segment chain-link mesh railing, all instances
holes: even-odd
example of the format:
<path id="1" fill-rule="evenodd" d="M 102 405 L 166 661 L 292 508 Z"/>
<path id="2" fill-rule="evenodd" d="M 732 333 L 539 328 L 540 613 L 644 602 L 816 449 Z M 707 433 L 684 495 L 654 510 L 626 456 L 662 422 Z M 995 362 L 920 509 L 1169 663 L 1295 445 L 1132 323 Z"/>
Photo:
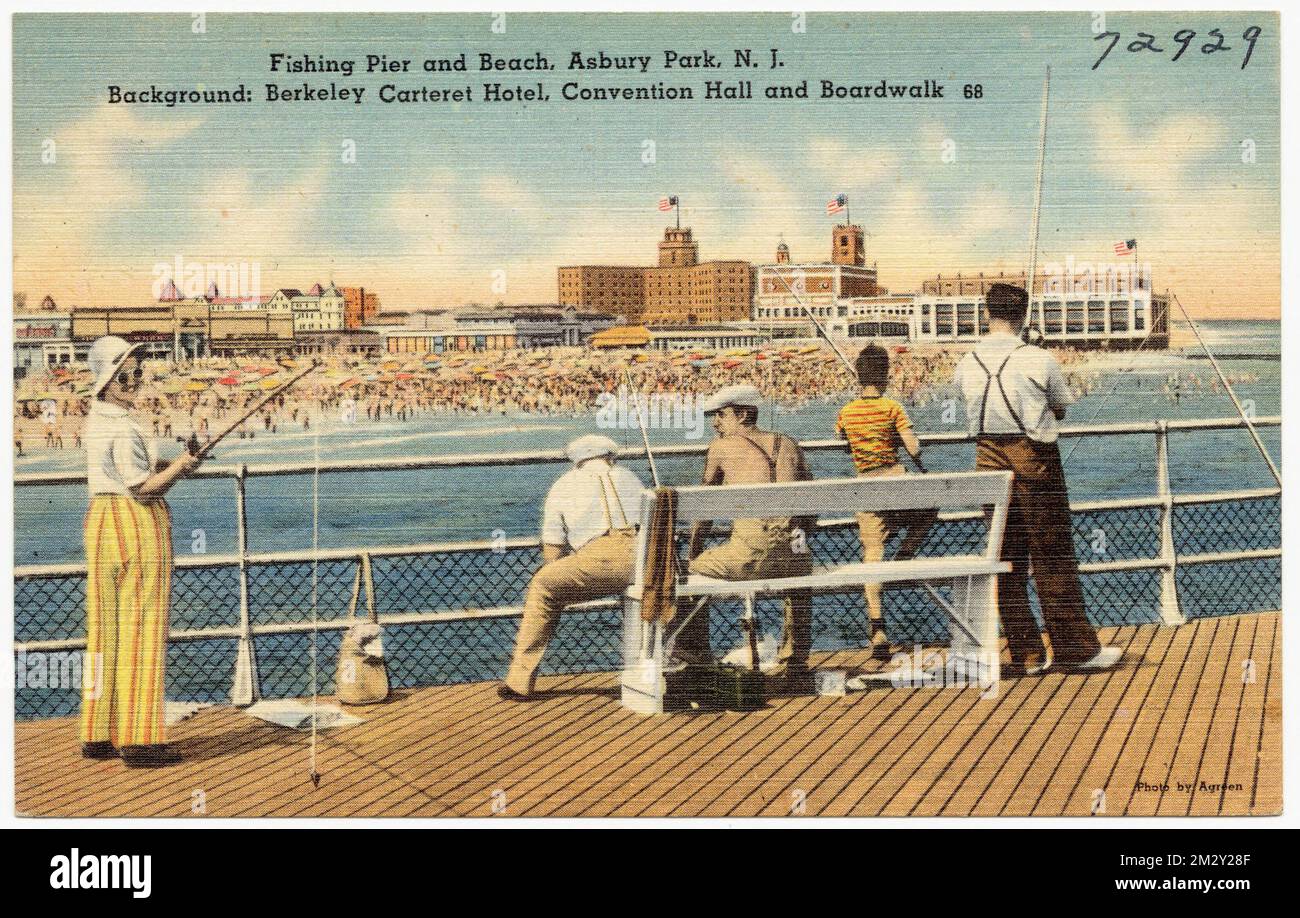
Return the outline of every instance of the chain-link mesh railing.
<path id="1" fill-rule="evenodd" d="M 370 563 L 375 610 L 384 625 L 384 649 L 393 685 L 405 687 L 501 678 L 509 662 L 525 590 L 541 559 L 536 546 L 515 542 L 488 547 L 447 545 L 404 555 L 401 548 L 374 549 Z M 358 617 L 368 613 L 360 550 L 343 558 L 337 550 L 317 561 L 251 556 L 247 564 L 248 632 L 253 635 L 260 694 L 267 698 L 310 696 L 314 638 L 318 692 L 331 694 L 340 638 L 354 600 Z M 1221 500 L 1172 505 L 1169 523 L 1178 562 L 1174 578 L 1181 612 L 1187 619 L 1280 607 L 1280 502 L 1276 495 L 1237 495 Z M 1160 560 L 1165 509 L 1148 498 L 1135 500 L 1138 506 L 1085 505 L 1074 513 L 1074 533 L 1089 616 L 1099 627 L 1162 621 L 1162 579 L 1170 568 Z M 16 709 L 18 719 L 67 715 L 77 710 L 81 644 L 85 633 L 84 571 L 68 565 L 54 572 L 19 572 L 15 582 L 15 631 L 20 653 Z M 240 565 L 236 562 L 178 567 L 173 578 L 171 640 L 167 661 L 167 698 L 194 701 L 220 701 L 229 698 L 242 625 Z M 543 664 L 543 673 L 615 670 L 621 659 L 621 610 L 614 602 L 565 614 Z M 897 585 L 885 592 L 886 627 L 892 641 L 901 645 L 946 643 L 947 617 L 924 589 Z M 813 597 L 813 644 L 816 651 L 862 647 L 869 638 L 862 595 L 858 592 Z M 984 518 L 970 514 L 936 524 L 919 553 L 936 556 L 978 553 L 985 537 Z M 816 564 L 860 561 L 861 546 L 855 522 L 823 523 L 808 541 Z M 711 622 L 713 647 L 720 654 L 742 643 L 739 601 L 715 602 Z M 763 633 L 780 634 L 783 603 L 773 599 L 756 604 Z M 895 534 L 887 558 L 902 534 Z"/>

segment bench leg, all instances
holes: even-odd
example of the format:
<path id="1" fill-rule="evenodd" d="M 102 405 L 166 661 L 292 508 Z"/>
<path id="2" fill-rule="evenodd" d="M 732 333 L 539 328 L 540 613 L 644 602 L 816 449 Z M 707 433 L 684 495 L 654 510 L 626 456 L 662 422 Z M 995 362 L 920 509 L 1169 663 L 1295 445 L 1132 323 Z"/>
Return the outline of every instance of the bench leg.
<path id="1" fill-rule="evenodd" d="M 997 577 L 993 575 L 957 578 L 952 583 L 953 614 L 959 618 L 969 635 L 960 627 L 953 627 L 949 658 L 964 667 L 967 676 L 984 690 L 996 684 L 1000 678 L 1000 659 L 998 640 Z"/>
<path id="2" fill-rule="evenodd" d="M 621 706 L 642 713 L 663 713 L 666 685 L 663 673 L 663 632 L 658 623 L 647 623 L 641 619 L 641 601 L 624 597 L 623 606 L 623 665 L 621 677 Z"/>

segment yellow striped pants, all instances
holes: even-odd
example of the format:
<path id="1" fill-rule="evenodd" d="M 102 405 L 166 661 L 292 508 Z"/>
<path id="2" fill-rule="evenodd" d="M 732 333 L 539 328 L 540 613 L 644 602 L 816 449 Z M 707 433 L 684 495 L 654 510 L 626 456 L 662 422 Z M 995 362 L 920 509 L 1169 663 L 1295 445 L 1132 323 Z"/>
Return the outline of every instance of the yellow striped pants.
<path id="1" fill-rule="evenodd" d="M 146 503 L 124 495 L 94 495 L 84 522 L 85 555 L 87 560 L 87 651 L 85 659 L 81 717 L 81 742 L 111 741 L 116 747 L 165 743 L 164 678 L 172 567 L 172 553 L 169 509 L 163 500 Z"/>

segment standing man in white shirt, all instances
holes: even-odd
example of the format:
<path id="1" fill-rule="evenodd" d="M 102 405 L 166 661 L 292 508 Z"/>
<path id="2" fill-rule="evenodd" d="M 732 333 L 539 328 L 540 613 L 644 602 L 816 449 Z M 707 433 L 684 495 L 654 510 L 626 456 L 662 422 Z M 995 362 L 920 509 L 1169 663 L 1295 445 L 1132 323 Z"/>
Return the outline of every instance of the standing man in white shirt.
<path id="1" fill-rule="evenodd" d="M 144 371 L 129 342 L 108 335 L 94 342 L 87 360 L 94 378 L 91 404 L 84 431 L 90 503 L 83 526 L 87 569 L 87 649 L 81 715 L 82 755 L 95 760 L 120 756 L 129 767 L 155 767 L 175 763 L 180 757 L 165 741 L 164 687 L 172 566 L 170 511 L 163 497 L 176 481 L 193 470 L 201 460 L 187 453 L 159 467 L 155 444 L 131 413 Z"/>
<path id="2" fill-rule="evenodd" d="M 635 473 L 614 463 L 618 444 L 605 436 L 589 435 L 570 442 L 565 453 L 575 465 L 551 487 L 543 507 L 542 536 L 543 565 L 530 582 L 510 670 L 498 691 L 501 698 L 517 701 L 528 700 L 534 693 L 537 671 L 563 611 L 568 605 L 620 593 L 630 585 L 633 575 L 635 538 L 644 486 Z"/>
<path id="3" fill-rule="evenodd" d="M 989 331 L 957 367 L 956 378 L 964 397 L 970 433 L 976 437 L 976 468 L 1013 471 L 1012 492 L 1001 556 L 1012 564 L 1011 572 L 998 577 L 998 598 L 1001 621 L 1011 656 L 1013 673 L 1038 674 L 1048 669 L 1047 652 L 1030 607 L 1027 589 L 1030 563 L 1050 644 L 1052 669 L 1101 670 L 1116 664 L 1122 654 L 1119 648 L 1101 646 L 1086 613 L 1075 553 L 1067 487 L 1057 443 L 1058 426 L 1073 399 L 1057 361 L 1046 350 L 1023 343 L 1019 336 L 1029 306 L 1025 289 L 1001 283 L 992 285 L 986 295 Z"/>

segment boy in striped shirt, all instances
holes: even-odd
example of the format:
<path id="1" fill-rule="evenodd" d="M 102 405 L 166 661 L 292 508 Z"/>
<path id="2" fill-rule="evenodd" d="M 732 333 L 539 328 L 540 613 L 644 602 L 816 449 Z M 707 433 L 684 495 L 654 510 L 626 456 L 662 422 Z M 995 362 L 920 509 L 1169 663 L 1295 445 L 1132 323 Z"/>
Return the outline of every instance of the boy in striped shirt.
<path id="1" fill-rule="evenodd" d="M 906 473 L 898 457 L 898 447 L 902 445 L 922 473 L 921 448 L 911 421 L 902 405 L 886 396 L 889 376 L 889 353 L 878 345 L 869 344 L 857 355 L 856 368 L 862 396 L 845 405 L 840 412 L 836 424 L 837 435 L 847 440 L 858 474 L 866 476 L 898 476 Z M 877 562 L 883 559 L 885 546 L 894 534 L 905 529 L 906 535 L 895 555 L 896 561 L 914 557 L 937 519 L 937 512 L 932 510 L 857 513 L 864 562 Z M 888 660 L 894 651 L 885 631 L 882 601 L 882 588 L 878 583 L 864 586 L 873 660 Z"/>

